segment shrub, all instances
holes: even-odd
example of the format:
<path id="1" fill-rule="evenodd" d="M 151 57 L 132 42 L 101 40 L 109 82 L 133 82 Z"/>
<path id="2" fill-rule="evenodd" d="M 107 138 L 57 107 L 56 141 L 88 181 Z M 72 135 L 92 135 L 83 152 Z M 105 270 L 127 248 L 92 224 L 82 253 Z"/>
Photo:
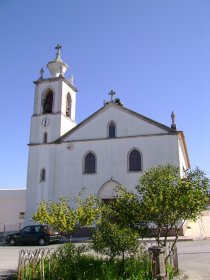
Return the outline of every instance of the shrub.
<path id="1" fill-rule="evenodd" d="M 45 262 L 45 272 L 44 270 L 45 279 L 58 280 L 116 280 L 116 279 L 120 280 L 124 279 L 135 280 L 152 280 L 151 271 L 151 264 L 148 256 L 144 254 L 140 255 L 130 258 L 126 258 L 124 263 L 122 259 L 111 259 L 111 260 L 95 254 L 93 255 L 87 254 L 88 246 L 79 246 L 77 247 L 70 243 L 68 243 L 63 246 L 59 247 L 55 252 L 51 259 Z M 38 271 L 35 279 L 39 280 L 43 274 Z"/>

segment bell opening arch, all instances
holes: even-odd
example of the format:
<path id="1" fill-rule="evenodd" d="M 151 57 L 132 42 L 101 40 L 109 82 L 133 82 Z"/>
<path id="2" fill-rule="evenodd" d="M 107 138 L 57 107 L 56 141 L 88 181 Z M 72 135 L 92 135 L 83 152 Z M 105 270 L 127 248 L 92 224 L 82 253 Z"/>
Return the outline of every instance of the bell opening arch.
<path id="1" fill-rule="evenodd" d="M 53 113 L 54 97 L 54 92 L 52 88 L 48 88 L 43 92 L 42 97 L 41 103 L 42 107 L 42 114 L 51 114 Z"/>

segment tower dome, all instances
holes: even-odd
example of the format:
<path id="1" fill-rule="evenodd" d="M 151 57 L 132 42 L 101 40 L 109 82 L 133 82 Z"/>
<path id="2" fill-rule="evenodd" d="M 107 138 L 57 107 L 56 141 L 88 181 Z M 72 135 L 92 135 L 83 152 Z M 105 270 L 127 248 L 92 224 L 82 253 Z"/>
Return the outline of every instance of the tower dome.
<path id="1" fill-rule="evenodd" d="M 50 61 L 47 65 L 47 67 L 49 71 L 50 72 L 52 77 L 55 77 L 64 76 L 64 75 L 68 68 L 68 65 L 66 63 L 65 64 L 61 58 L 61 51 L 62 46 L 58 44 L 55 48 L 57 50 L 56 57 L 53 61 Z"/>

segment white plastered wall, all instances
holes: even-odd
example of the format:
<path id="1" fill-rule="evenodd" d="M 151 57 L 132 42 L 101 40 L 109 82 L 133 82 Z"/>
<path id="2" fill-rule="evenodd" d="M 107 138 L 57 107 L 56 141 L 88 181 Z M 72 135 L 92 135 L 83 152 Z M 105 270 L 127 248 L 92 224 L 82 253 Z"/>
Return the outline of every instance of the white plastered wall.
<path id="1" fill-rule="evenodd" d="M 44 199 L 58 200 L 60 196 L 78 195 L 82 188 L 86 187 L 86 193 L 98 195 L 98 191 L 104 183 L 112 179 L 127 187 L 131 190 L 137 185 L 139 177 L 148 169 L 160 165 L 173 164 L 178 166 L 179 162 L 177 151 L 177 135 L 164 135 L 160 136 L 140 137 L 133 138 L 106 139 L 87 141 L 71 141 L 71 149 L 69 149 L 69 143 L 58 144 L 40 145 L 35 147 L 31 147 L 29 168 L 30 168 L 28 180 L 28 200 L 27 209 L 28 213 L 27 220 L 32 215 L 40 201 Z M 141 151 L 143 159 L 142 162 L 143 172 L 128 172 L 128 152 L 135 147 Z M 87 151 L 92 151 L 96 154 L 97 162 L 96 174 L 83 174 L 83 159 Z M 46 168 L 46 181 L 40 183 L 40 172 L 41 168 Z"/>
<path id="2" fill-rule="evenodd" d="M 0 192 L 0 230 L 2 230 L 3 225 L 7 225 L 6 226 L 10 225 L 12 226 L 20 223 L 24 221 L 23 220 L 20 215 L 20 213 L 24 212 L 25 214 L 26 191 L 25 189 L 1 189 Z"/>

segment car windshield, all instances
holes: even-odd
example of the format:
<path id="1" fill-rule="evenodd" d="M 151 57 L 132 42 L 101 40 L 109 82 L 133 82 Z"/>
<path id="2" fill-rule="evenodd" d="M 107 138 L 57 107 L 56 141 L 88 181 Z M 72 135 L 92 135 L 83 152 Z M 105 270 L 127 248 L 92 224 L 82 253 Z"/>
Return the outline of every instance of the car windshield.
<path id="1" fill-rule="evenodd" d="M 31 227 L 26 227 L 22 229 L 21 232 L 24 233 L 30 232 Z"/>

